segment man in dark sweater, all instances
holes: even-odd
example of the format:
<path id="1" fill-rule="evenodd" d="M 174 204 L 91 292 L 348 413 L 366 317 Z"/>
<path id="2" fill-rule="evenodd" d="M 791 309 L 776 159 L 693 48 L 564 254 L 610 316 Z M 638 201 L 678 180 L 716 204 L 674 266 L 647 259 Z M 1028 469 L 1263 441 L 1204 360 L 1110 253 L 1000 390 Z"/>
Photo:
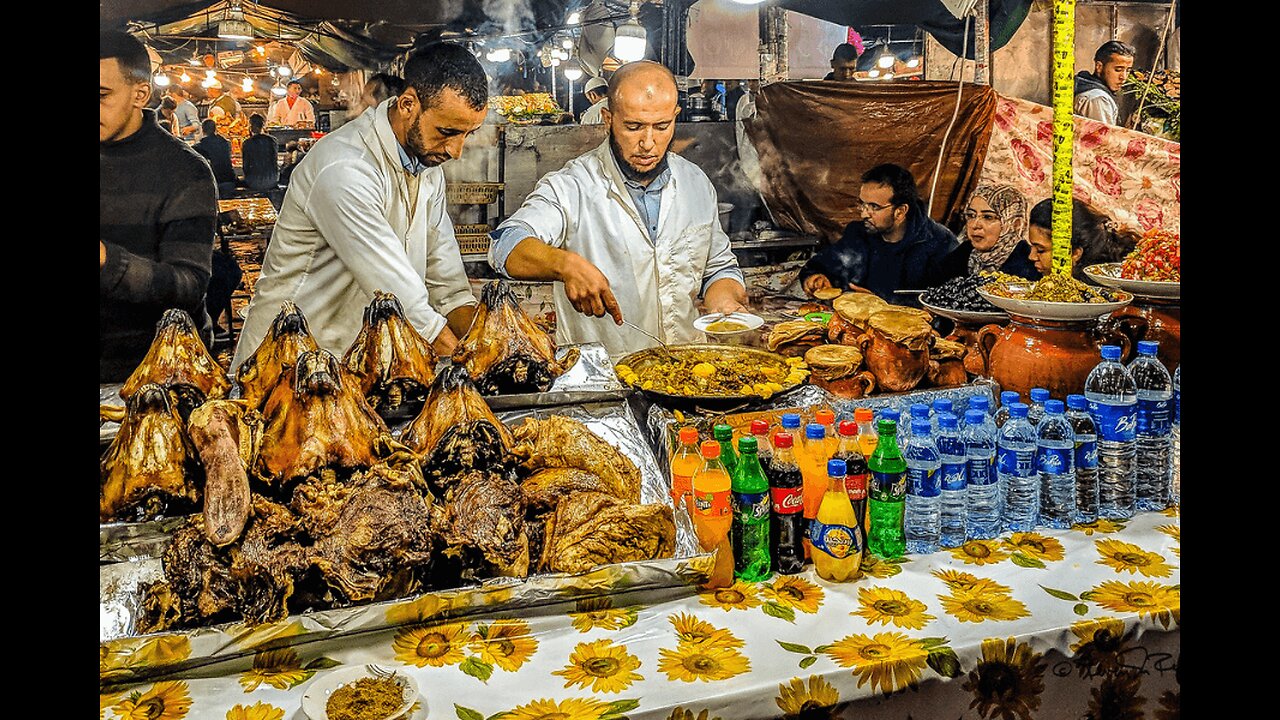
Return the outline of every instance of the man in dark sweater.
<path id="1" fill-rule="evenodd" d="M 254 113 L 250 118 L 250 137 L 242 142 L 241 151 L 245 185 L 252 190 L 261 191 L 272 191 L 276 189 L 279 179 L 278 143 L 275 138 L 264 133 L 265 119 L 260 113 Z"/>
<path id="2" fill-rule="evenodd" d="M 154 112 L 144 109 L 150 96 L 150 62 L 143 43 L 124 33 L 112 31 L 100 35 L 100 382 L 123 382 L 145 355 L 155 335 L 156 324 L 165 310 L 178 307 L 190 313 L 207 345 L 212 341 L 211 324 L 203 304 L 209 279 L 217 210 L 215 184 L 209 165 L 187 145 L 158 126 Z"/>
<path id="3" fill-rule="evenodd" d="M 232 163 L 230 142 L 218 133 L 217 123 L 212 119 L 206 119 L 202 124 L 203 137 L 192 148 L 209 162 L 216 182 L 218 197 L 226 197 L 235 191 L 238 181 Z"/>
<path id="4" fill-rule="evenodd" d="M 892 304 L 919 306 L 919 293 L 900 294 L 896 291 L 903 289 L 925 289 L 929 279 L 936 277 L 942 260 L 959 243 L 952 232 L 927 216 L 910 172 L 897 164 L 881 164 L 862 175 L 858 204 L 864 218 L 850 222 L 839 241 L 818 251 L 801 270 L 799 279 L 805 292 L 812 295 L 821 288 L 832 287 L 872 292 Z"/>

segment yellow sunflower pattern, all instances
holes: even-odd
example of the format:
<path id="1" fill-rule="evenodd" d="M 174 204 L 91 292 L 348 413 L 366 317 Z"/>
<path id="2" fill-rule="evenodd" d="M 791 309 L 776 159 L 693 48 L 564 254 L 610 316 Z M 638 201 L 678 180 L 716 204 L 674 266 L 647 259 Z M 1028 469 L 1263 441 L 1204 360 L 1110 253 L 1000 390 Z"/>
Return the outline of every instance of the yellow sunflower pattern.
<path id="1" fill-rule="evenodd" d="M 258 702 L 251 706 L 238 704 L 232 707 L 226 714 L 226 720 L 283 720 L 285 712 L 284 710 L 263 702 Z"/>
<path id="2" fill-rule="evenodd" d="M 691 615 L 679 613 L 668 617 L 677 634 L 677 648 L 673 650 L 668 648 L 661 648 L 658 667 L 671 681 L 694 682 L 712 682 L 725 680 L 750 671 L 750 663 L 747 657 L 740 652 L 743 642 L 726 629 L 716 627 Z"/>
<path id="3" fill-rule="evenodd" d="M 333 667 L 336 663 L 323 658 L 305 668 L 297 652 L 290 648 L 256 651 L 251 669 L 241 675 L 239 681 L 246 693 L 252 692 L 264 683 L 280 690 L 286 690 L 296 686 L 310 679 L 319 667 Z"/>
<path id="4" fill-rule="evenodd" d="M 1028 617 L 1030 613 L 1024 604 L 1003 592 L 982 588 L 976 588 L 971 590 L 953 589 L 950 595 L 938 595 L 945 612 L 963 622 L 979 623 L 990 620 L 999 621 L 1010 621 Z"/>
<path id="5" fill-rule="evenodd" d="M 1125 522 L 1109 519 L 1100 518 L 1094 521 L 1086 523 L 1078 523 L 1072 526 L 1072 530 L 1080 532 L 1088 536 L 1092 536 L 1095 532 L 1106 534 L 1121 532 L 1126 526 Z"/>
<path id="6" fill-rule="evenodd" d="M 757 588 L 755 584 L 737 581 L 729 587 L 699 592 L 699 599 L 702 604 L 710 607 L 719 608 L 727 612 L 734 610 L 748 610 L 760 606 L 762 602 L 757 594 Z"/>
<path id="7" fill-rule="evenodd" d="M 612 600 L 608 597 L 579 600 L 576 604 L 576 611 L 568 613 L 574 627 L 581 633 L 585 633 L 595 628 L 610 630 L 617 630 L 634 625 L 638 617 L 638 610 L 634 607 L 617 609 L 613 607 Z"/>
<path id="8" fill-rule="evenodd" d="M 1014 532 L 1004 541 L 1013 554 L 1012 561 L 1023 567 L 1032 567 L 1045 568 L 1044 563 L 1060 561 L 1065 557 L 1065 549 L 1061 542 L 1055 538 L 1034 532 Z"/>
<path id="9" fill-rule="evenodd" d="M 778 575 L 772 583 L 762 588 L 762 594 L 768 601 L 783 607 L 792 608 L 808 614 L 816 614 L 824 599 L 825 593 L 820 586 L 795 575 Z"/>
<path id="10" fill-rule="evenodd" d="M 1172 573 L 1172 569 L 1158 553 L 1150 552 L 1134 544 L 1113 539 L 1095 540 L 1095 546 L 1101 558 L 1096 563 L 1111 567 L 1118 573 L 1140 574 L 1146 577 L 1169 577 Z"/>
<path id="11" fill-rule="evenodd" d="M 100 672 L 105 673 L 121 669 L 171 664 L 189 658 L 191 651 L 189 639 L 179 635 L 166 635 L 152 638 L 121 638 L 100 644 Z"/>
<path id="12" fill-rule="evenodd" d="M 968 541 L 957 547 L 950 550 L 951 555 L 966 564 L 981 565 L 996 564 L 1009 559 L 1012 555 L 1011 549 L 1000 539 L 985 540 L 977 539 Z"/>
<path id="13" fill-rule="evenodd" d="M 916 640 L 896 631 L 888 631 L 871 636 L 858 634 L 848 636 L 824 648 L 823 652 L 841 667 L 852 668 L 858 679 L 858 688 L 868 683 L 873 693 L 878 689 L 887 695 L 896 690 L 917 686 L 928 659 L 928 653 L 922 640 Z"/>
<path id="14" fill-rule="evenodd" d="M 742 648 L 744 643 L 727 629 L 717 628 L 708 622 L 702 620 L 691 614 L 681 612 L 674 614 L 668 618 L 676 632 L 679 644 L 683 647 L 702 646 L 719 648 L 732 650 Z"/>
<path id="15" fill-rule="evenodd" d="M 932 574 L 954 591 L 987 592 L 1009 595 L 1013 592 L 1010 587 L 987 578 L 981 578 L 970 573 L 956 570 L 946 569 L 932 571 Z"/>
<path id="16" fill-rule="evenodd" d="M 628 689 L 633 682 L 643 680 L 642 676 L 635 672 L 641 665 L 640 660 L 623 645 L 615 645 L 609 640 L 605 639 L 589 643 L 579 643 L 571 654 L 565 667 L 552 673 L 565 678 L 564 688 L 576 686 L 580 689 L 589 689 L 597 693 L 616 693 Z"/>
<path id="17" fill-rule="evenodd" d="M 1162 525 L 1155 528 L 1155 529 L 1173 538 L 1178 545 L 1170 549 L 1174 554 L 1180 557 L 1180 525 Z"/>
<path id="18" fill-rule="evenodd" d="M 538 648 L 538 642 L 530 633 L 530 629 L 527 623 L 521 620 L 507 619 L 499 619 L 487 624 L 479 624 L 475 633 L 471 635 L 470 649 L 478 655 L 480 662 L 511 672 L 516 671 L 531 658 Z"/>
<path id="19" fill-rule="evenodd" d="M 1033 720 L 1041 704 L 1041 694 L 1044 689 L 1043 677 L 1047 665 L 1040 654 L 1034 652 L 1029 644 L 1020 644 L 1013 638 L 1001 639 L 996 638 L 982 640 L 980 661 L 960 687 L 975 696 L 968 707 L 975 708 L 983 718 L 993 718 L 998 715 L 1005 720 Z"/>
<path id="20" fill-rule="evenodd" d="M 797 716 L 803 714 L 807 717 L 813 717 L 811 713 L 815 710 L 830 708 L 839 703 L 840 697 L 838 690 L 820 676 L 812 675 L 806 681 L 799 678 L 793 678 L 787 683 L 779 685 L 779 693 L 774 700 L 786 717 Z"/>
<path id="21" fill-rule="evenodd" d="M 666 720 L 723 720 L 718 716 L 712 715 L 709 709 L 703 709 L 695 714 L 694 710 L 688 709 L 678 706 L 669 714 Z"/>
<path id="22" fill-rule="evenodd" d="M 1082 599 L 1094 602 L 1107 609 L 1115 612 L 1136 613 L 1140 617 L 1152 617 L 1167 629 L 1172 622 L 1180 622 L 1180 592 L 1178 587 L 1147 581 L 1122 582 L 1118 581 L 1107 581 L 1080 595 Z"/>
<path id="23" fill-rule="evenodd" d="M 430 666 L 439 667 L 461 663 L 465 658 L 469 637 L 466 635 L 466 623 L 447 623 L 443 625 L 406 627 L 398 631 L 392 643 L 395 658 L 403 663 L 420 667 Z"/>
<path id="24" fill-rule="evenodd" d="M 902 591 L 890 588 L 878 587 L 865 587 L 859 589 L 859 602 L 862 608 L 849 614 L 860 616 L 866 619 L 869 625 L 878 623 L 886 625 L 891 624 L 896 627 L 917 630 L 922 629 L 936 617 L 926 613 L 926 604 L 911 598 Z"/>
<path id="25" fill-rule="evenodd" d="M 1092 643 L 1100 639 L 1118 638 L 1124 635 L 1125 625 L 1123 621 L 1112 617 L 1101 617 L 1094 619 L 1089 619 L 1078 621 L 1071 626 L 1071 631 L 1078 640 L 1069 647 L 1072 653 L 1078 653 L 1086 643 Z"/>
<path id="26" fill-rule="evenodd" d="M 899 574 L 902 570 L 900 561 L 878 558 L 868 553 L 864 553 L 860 567 L 860 574 L 879 579 L 886 579 Z"/>
<path id="27" fill-rule="evenodd" d="M 180 681 L 156 682 L 146 691 L 134 691 L 111 708 L 121 720 L 181 720 L 186 717 L 191 707 L 192 702 L 187 683 Z"/>
<path id="28" fill-rule="evenodd" d="M 600 720 L 610 708 L 609 704 L 596 699 L 586 698 L 571 698 L 566 700 L 538 699 L 516 707 L 509 711 L 499 714 L 494 720 Z"/>

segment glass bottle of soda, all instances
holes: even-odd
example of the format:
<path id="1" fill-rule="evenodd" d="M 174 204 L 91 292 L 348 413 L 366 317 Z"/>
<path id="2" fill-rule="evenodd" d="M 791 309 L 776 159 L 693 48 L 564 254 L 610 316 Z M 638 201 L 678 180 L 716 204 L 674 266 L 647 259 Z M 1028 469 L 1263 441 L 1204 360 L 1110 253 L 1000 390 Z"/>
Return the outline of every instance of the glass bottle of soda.
<path id="1" fill-rule="evenodd" d="M 737 455 L 733 447 L 733 430 L 731 426 L 727 424 L 716 424 L 713 428 L 713 437 L 719 443 L 721 448 L 720 459 L 726 470 L 732 474 L 736 466 L 737 460 Z"/>
<path id="2" fill-rule="evenodd" d="M 680 429 L 678 435 L 679 443 L 673 455 L 671 462 L 672 488 L 671 493 L 674 507 L 678 509 L 682 507 L 693 517 L 693 511 L 689 501 L 692 495 L 692 478 L 703 461 L 698 445 L 699 435 L 696 427 L 686 426 Z"/>
<path id="3" fill-rule="evenodd" d="M 868 551 L 881 558 L 890 559 L 901 557 L 905 551 L 904 518 L 906 490 L 906 462 L 898 446 L 896 435 L 898 425 L 894 420 L 883 418 L 877 421 L 878 439 L 876 449 L 868 460 L 870 476 L 869 485 L 870 525 L 868 532 Z"/>
<path id="4" fill-rule="evenodd" d="M 858 422 L 851 420 L 844 420 L 838 426 L 839 442 L 833 458 L 843 460 L 846 464 L 847 472 L 845 482 L 847 492 L 856 515 L 865 532 L 867 525 L 867 503 L 868 469 L 866 460 L 860 449 Z"/>
<path id="5" fill-rule="evenodd" d="M 708 580 L 703 587 L 709 589 L 728 587 L 733 583 L 734 559 L 729 536 L 733 519 L 731 503 L 731 477 L 720 460 L 721 444 L 714 440 L 707 440 L 701 444 L 702 464 L 692 481 L 695 512 L 693 519 L 696 536 L 703 552 L 716 551 L 715 562 Z"/>
<path id="6" fill-rule="evenodd" d="M 801 472 L 793 451 L 794 438 L 790 432 L 782 431 L 774 437 L 774 451 L 766 471 L 769 481 L 772 509 L 770 527 L 771 569 L 779 574 L 795 574 L 803 571 L 805 554 L 804 542 L 806 525 L 803 515 L 803 482 Z"/>
<path id="7" fill-rule="evenodd" d="M 734 576 L 738 579 L 751 582 L 767 579 L 770 575 L 770 490 L 768 481 L 758 459 L 757 452 L 758 441 L 753 435 L 738 439 L 739 458 L 731 482 L 733 515 L 731 542 L 735 563 Z"/>

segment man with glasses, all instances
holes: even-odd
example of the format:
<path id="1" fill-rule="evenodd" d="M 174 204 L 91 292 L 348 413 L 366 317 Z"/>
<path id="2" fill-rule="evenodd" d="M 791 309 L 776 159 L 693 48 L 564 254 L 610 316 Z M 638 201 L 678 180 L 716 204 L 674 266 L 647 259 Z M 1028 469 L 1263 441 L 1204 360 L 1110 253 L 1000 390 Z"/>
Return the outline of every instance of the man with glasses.
<path id="1" fill-rule="evenodd" d="M 810 295 L 821 289 L 831 287 L 873 293 L 893 304 L 919 306 L 919 294 L 897 291 L 926 289 L 928 280 L 937 276 L 940 263 L 957 244 L 955 236 L 946 228 L 928 217 L 918 194 L 915 181 L 908 170 L 895 164 L 881 164 L 866 172 L 861 178 L 858 206 L 863 219 L 855 219 L 846 227 L 840 240 L 818 251 L 801 270 L 799 278 L 804 290 Z"/>

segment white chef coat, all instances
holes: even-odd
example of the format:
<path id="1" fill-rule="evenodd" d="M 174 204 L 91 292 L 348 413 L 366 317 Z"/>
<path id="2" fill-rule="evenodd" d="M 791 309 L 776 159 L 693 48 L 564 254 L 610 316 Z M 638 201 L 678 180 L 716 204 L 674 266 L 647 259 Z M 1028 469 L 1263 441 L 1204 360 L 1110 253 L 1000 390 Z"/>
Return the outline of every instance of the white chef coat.
<path id="1" fill-rule="evenodd" d="M 603 109 L 608 107 L 608 98 L 606 97 L 593 104 L 582 113 L 579 124 L 583 125 L 598 124 L 603 124 L 602 108 Z"/>
<path id="2" fill-rule="evenodd" d="M 728 238 L 719 225 L 715 187 L 699 167 L 672 152 L 667 155 L 671 178 L 662 190 L 656 237 L 652 238 L 623 182 L 623 177 L 607 141 L 542 178 L 518 210 L 497 228 L 495 235 L 517 222 L 526 225 L 545 243 L 577 253 L 596 266 L 607 277 L 624 318 L 669 343 L 701 342 L 703 335 L 692 326 L 698 314 L 696 302 L 707 281 L 723 276 L 743 280 Z M 609 315 L 599 319 L 581 314 L 569 302 L 562 283 L 554 283 L 558 343 L 600 342 L 614 358 L 655 344 L 651 339 L 627 325 L 617 326 Z M 490 246 L 489 263 L 505 274 L 505 258 L 496 259 L 494 246 Z"/>
<path id="3" fill-rule="evenodd" d="M 312 105 L 305 99 L 300 96 L 295 100 L 293 107 L 289 107 L 287 98 L 282 98 L 273 105 L 267 118 L 267 124 L 272 125 L 278 124 L 291 127 L 300 122 L 315 123 L 315 115 Z"/>
<path id="4" fill-rule="evenodd" d="M 257 349 L 285 300 L 292 300 L 303 313 L 320 347 L 342 357 L 362 327 L 363 312 L 377 289 L 397 295 L 411 324 L 428 340 L 435 340 L 453 309 L 477 302 L 469 286 L 451 220 L 446 212 L 445 179 L 440 165 L 419 172 L 416 203 L 411 204 L 412 193 L 387 116 L 389 99 L 320 139 L 293 172 L 257 281 L 233 360 L 233 370 Z"/>

